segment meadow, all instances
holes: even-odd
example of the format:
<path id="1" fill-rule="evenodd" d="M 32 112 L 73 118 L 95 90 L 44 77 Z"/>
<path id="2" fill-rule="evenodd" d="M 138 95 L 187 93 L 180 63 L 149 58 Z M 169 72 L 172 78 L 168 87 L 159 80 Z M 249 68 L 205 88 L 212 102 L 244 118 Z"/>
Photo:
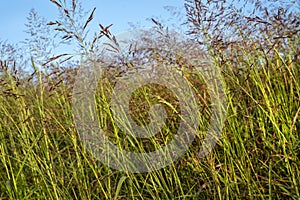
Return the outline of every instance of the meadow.
<path id="1" fill-rule="evenodd" d="M 205 157 L 199 157 L 199 151 L 206 128 L 200 129 L 192 144 L 184 155 L 166 167 L 151 172 L 135 173 L 115 170 L 104 164 L 85 148 L 76 128 L 72 107 L 73 89 L 80 63 L 72 61 L 72 55 L 62 54 L 52 57 L 41 63 L 33 57 L 27 58 L 31 71 L 24 74 L 17 60 L 0 60 L 0 199 L 7 199 L 300 199 L 300 57 L 299 12 L 290 11 L 283 6 L 253 2 L 255 12 L 253 16 L 244 16 L 241 10 L 235 10 L 225 1 L 216 1 L 186 0 L 185 4 L 188 30 L 187 35 L 209 55 L 214 64 L 220 71 L 224 82 L 227 99 L 224 126 L 216 145 Z M 135 92 L 130 101 L 130 107 L 134 120 L 141 125 L 149 123 L 148 113 L 152 104 L 163 103 L 168 117 L 165 128 L 154 139 L 137 139 L 127 136 L 119 130 L 109 106 L 115 84 L 122 74 L 134 68 L 134 64 L 129 62 L 107 67 L 104 77 L 100 81 L 95 95 L 99 124 L 105 130 L 111 142 L 123 149 L 140 152 L 152 151 L 168 143 L 176 133 L 180 116 L 180 105 L 170 90 L 159 85 L 146 85 Z M 99 32 L 90 41 L 83 36 L 93 18 L 94 9 L 86 16 L 86 20 L 78 23 L 73 16 L 77 11 L 77 1 L 52 1 L 64 17 L 57 21 L 49 22 L 47 26 L 52 27 L 61 34 L 64 41 L 74 40 L 81 50 L 80 54 L 90 54 L 97 51 L 97 42 L 105 38 L 117 44 L 108 27 L 100 25 Z M 164 53 L 136 52 L 138 59 L 151 58 L 157 63 L 173 64 L 198 95 L 200 118 L 201 124 L 206 127 L 211 114 L 211 97 L 208 93 L 203 78 L 189 65 L 188 61 L 179 58 L 171 59 Z M 164 25 L 153 19 L 155 31 L 167 30 Z M 152 36 L 146 34 L 143 42 L 147 45 L 147 38 Z"/>

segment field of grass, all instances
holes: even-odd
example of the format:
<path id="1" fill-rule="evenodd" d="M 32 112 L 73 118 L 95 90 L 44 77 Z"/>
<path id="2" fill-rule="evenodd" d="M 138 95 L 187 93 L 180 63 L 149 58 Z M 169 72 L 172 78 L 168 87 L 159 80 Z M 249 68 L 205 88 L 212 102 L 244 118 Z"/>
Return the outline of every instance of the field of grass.
<path id="1" fill-rule="evenodd" d="M 25 77 L 21 76 L 12 62 L 1 61 L 0 70 L 0 199 L 300 199 L 300 61 L 298 57 L 300 38 L 297 32 L 283 47 L 290 51 L 283 51 L 281 45 L 274 45 L 270 51 L 264 49 L 257 43 L 249 50 L 240 44 L 238 49 L 231 49 L 232 59 L 219 57 L 223 54 L 214 50 L 211 56 L 215 65 L 220 69 L 226 89 L 227 102 L 225 123 L 220 137 L 214 149 L 203 159 L 198 156 L 202 136 L 200 131 L 186 154 L 166 167 L 152 172 L 142 173 L 133 173 L 114 170 L 95 158 L 83 145 L 75 126 L 72 111 L 72 87 L 77 69 L 58 69 L 50 73 L 36 69 L 35 73 Z M 169 116 L 165 130 L 161 135 L 153 140 L 134 140 L 121 134 L 113 119 L 109 106 L 114 81 L 108 78 L 103 81 L 96 99 L 99 123 L 106 130 L 112 142 L 121 147 L 136 151 L 154 150 L 173 138 L 168 133 L 176 133 L 178 115 L 175 111 L 180 109 L 175 97 L 165 88 L 154 85 L 144 87 L 134 93 L 131 103 L 134 119 L 141 124 L 147 124 L 147 113 L 151 104 L 159 102 L 155 97 L 160 96 L 169 103 L 166 110 Z M 203 106 L 210 103 L 209 97 L 203 98 L 206 92 L 199 77 L 184 70 L 183 75 L 200 95 L 198 104 L 203 112 Z M 208 108 L 199 119 L 210 114 Z M 141 104 L 146 108 L 140 111 Z M 32 68 L 36 64 L 32 59 Z"/>

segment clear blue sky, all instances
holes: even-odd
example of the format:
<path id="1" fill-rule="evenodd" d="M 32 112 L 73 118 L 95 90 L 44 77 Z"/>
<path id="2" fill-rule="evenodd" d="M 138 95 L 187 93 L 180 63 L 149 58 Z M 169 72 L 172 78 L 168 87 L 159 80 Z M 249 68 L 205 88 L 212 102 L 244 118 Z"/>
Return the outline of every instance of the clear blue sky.
<path id="1" fill-rule="evenodd" d="M 164 6 L 172 6 L 184 8 L 183 7 L 184 0 L 82 0 L 85 9 L 88 10 L 92 9 L 93 7 L 97 7 L 94 19 L 94 24 L 96 25 L 100 23 L 106 25 L 113 24 L 111 31 L 115 34 L 125 31 L 131 27 L 128 24 L 129 22 L 143 26 L 151 25 L 151 23 L 147 22 L 146 18 L 155 17 L 161 17 L 162 19 L 170 17 L 169 13 L 164 8 Z M 0 25 L 1 23 L 0 39 L 13 43 L 17 43 L 25 39 L 26 33 L 24 34 L 26 19 L 31 8 L 33 8 L 37 11 L 39 15 L 44 17 L 50 21 L 58 18 L 58 14 L 57 7 L 48 0 L 3 0 L 0 4 Z"/>

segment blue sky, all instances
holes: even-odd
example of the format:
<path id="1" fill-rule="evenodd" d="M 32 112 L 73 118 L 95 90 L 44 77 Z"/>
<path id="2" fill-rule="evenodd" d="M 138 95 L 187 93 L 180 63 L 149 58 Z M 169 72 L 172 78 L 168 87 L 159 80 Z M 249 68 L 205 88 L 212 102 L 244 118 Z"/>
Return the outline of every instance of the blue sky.
<path id="1" fill-rule="evenodd" d="M 128 23 L 131 22 L 131 23 L 143 26 L 148 26 L 152 24 L 145 19 L 152 17 L 159 17 L 163 19 L 170 17 L 169 12 L 164 9 L 164 6 L 173 6 L 183 8 L 183 1 L 177 0 L 104 0 L 82 0 L 84 8 L 89 11 L 94 7 L 98 7 L 97 8 L 94 18 L 94 22 L 95 26 L 100 23 L 106 25 L 113 24 L 111 31 L 115 34 L 128 30 L 130 27 Z M 49 21 L 57 19 L 58 15 L 57 7 L 48 0 L 3 0 L 0 5 L 1 10 L 0 15 L 0 25 L 1 23 L 0 39 L 13 43 L 17 43 L 25 39 L 26 33 L 24 34 L 26 19 L 31 8 L 33 8 L 37 11 L 39 15 L 44 17 Z"/>

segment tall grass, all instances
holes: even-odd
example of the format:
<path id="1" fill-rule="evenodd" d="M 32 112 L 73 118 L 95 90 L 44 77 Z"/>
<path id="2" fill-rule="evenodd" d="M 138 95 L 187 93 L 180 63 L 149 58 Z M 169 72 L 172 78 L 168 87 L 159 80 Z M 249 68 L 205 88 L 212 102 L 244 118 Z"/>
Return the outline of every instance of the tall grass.
<path id="1" fill-rule="evenodd" d="M 72 105 L 72 86 L 77 70 L 76 66 L 65 68 L 56 67 L 54 61 L 65 56 L 58 56 L 49 60 L 45 65 L 52 66 L 53 70 L 44 71 L 37 68 L 33 59 L 32 66 L 35 70 L 31 76 L 25 77 L 17 70 L 14 62 L 1 61 L 0 102 L 0 198 L 7 199 L 285 199 L 300 199 L 300 193 L 300 137 L 300 84 L 299 35 L 292 27 L 282 29 L 271 21 L 267 22 L 273 24 L 257 38 L 233 22 L 231 27 L 241 31 L 242 37 L 232 37 L 237 40 L 230 44 L 213 37 L 208 38 L 213 42 L 205 47 L 211 54 L 216 66 L 220 68 L 226 85 L 227 105 L 227 116 L 221 137 L 216 146 L 205 158 L 199 158 L 198 153 L 203 135 L 199 134 L 185 155 L 167 167 L 153 172 L 136 174 L 114 170 L 98 161 L 82 144 L 73 120 Z M 111 140 L 123 148 L 138 151 L 152 150 L 172 139 L 172 133 L 176 132 L 179 108 L 175 98 L 167 88 L 160 88 L 156 85 L 149 85 L 139 89 L 134 94 L 131 103 L 132 113 L 137 123 L 147 124 L 149 107 L 163 98 L 169 103 L 166 107 L 169 118 L 164 132 L 154 140 L 137 140 L 121 134 L 111 116 L 109 105 L 112 92 L 120 70 L 118 66 L 109 70 L 99 86 L 97 96 L 97 109 L 101 126 L 107 130 Z M 202 79 L 195 73 L 188 70 L 188 63 L 181 61 L 180 65 L 184 75 L 199 94 L 199 104 L 204 117 L 209 116 L 209 96 Z M 72 1 L 69 8 L 65 6 L 63 1 L 52 1 L 59 7 L 69 20 L 72 30 L 60 29 L 79 42 L 80 46 L 93 49 L 96 40 L 85 42 L 72 17 L 72 11 L 76 12 L 76 1 Z M 205 22 L 200 1 L 187 1 L 186 8 L 192 36 L 199 36 L 199 30 Z M 94 37 L 98 39 L 102 37 L 113 38 L 109 31 L 102 26 L 99 34 Z M 81 26 L 84 30 L 93 17 L 91 13 Z M 215 37 L 212 26 L 205 26 L 203 30 Z M 247 18 L 257 23 L 258 18 Z M 283 30 L 282 35 L 277 35 L 277 30 Z M 296 24 L 300 18 L 295 16 Z M 264 28 L 262 22 L 258 28 Z M 141 104 L 146 108 L 141 111 Z M 213 6 L 213 2 L 205 6 Z M 282 40 L 274 39 L 281 36 Z M 162 56 L 162 61 L 168 60 Z"/>

